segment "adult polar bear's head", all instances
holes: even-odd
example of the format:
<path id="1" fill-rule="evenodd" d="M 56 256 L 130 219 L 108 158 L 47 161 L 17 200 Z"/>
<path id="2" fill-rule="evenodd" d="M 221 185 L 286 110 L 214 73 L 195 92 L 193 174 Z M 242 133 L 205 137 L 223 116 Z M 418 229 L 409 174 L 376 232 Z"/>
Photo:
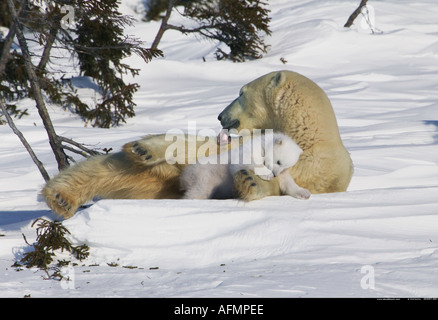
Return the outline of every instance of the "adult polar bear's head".
<path id="1" fill-rule="evenodd" d="M 270 73 L 256 79 L 242 87 L 238 97 L 219 114 L 218 118 L 224 129 L 234 129 L 238 131 L 242 129 L 272 129 L 289 135 L 304 151 L 319 142 L 329 142 L 340 143 L 340 138 L 337 123 L 330 101 L 322 89 L 309 79 L 297 73 L 289 71 L 279 71 Z"/>

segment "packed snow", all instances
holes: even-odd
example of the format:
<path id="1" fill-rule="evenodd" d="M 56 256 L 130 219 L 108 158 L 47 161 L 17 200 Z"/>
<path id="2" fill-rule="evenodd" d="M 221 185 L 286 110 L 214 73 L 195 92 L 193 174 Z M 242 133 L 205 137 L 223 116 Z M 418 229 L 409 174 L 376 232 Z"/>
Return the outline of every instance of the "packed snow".
<path id="1" fill-rule="evenodd" d="M 326 91 L 334 107 L 342 139 L 354 162 L 355 170 L 348 192 L 313 195 L 308 201 L 288 197 L 271 197 L 248 203 L 232 200 L 100 200 L 62 223 L 70 230 L 72 243 L 90 245 L 90 257 L 76 266 L 62 270 L 71 281 L 44 280 L 45 272 L 35 269 L 18 269 L 11 266 L 28 249 L 22 234 L 31 242 L 35 239 L 35 229 L 30 226 L 36 218 L 57 219 L 38 195 L 44 181 L 23 146 L 7 125 L 0 126 L 0 297 L 376 297 L 438 297 L 438 21 L 438 7 L 435 0 L 407 1 L 369 1 L 370 27 L 364 16 L 359 16 L 351 29 L 343 28 L 344 23 L 360 1 L 308 1 L 269 0 L 272 36 L 264 38 L 271 47 L 263 59 L 238 63 L 215 60 L 216 44 L 192 35 L 183 35 L 175 31 L 166 31 L 160 46 L 166 56 L 146 64 L 133 55 L 126 62 L 143 70 L 132 80 L 142 86 L 135 96 L 136 116 L 117 128 L 102 129 L 85 126 L 81 119 L 55 105 L 48 105 L 57 133 L 93 147 L 119 149 L 125 143 L 150 133 L 162 133 L 175 128 L 187 130 L 189 121 L 195 121 L 198 130 L 209 129 L 218 132 L 220 128 L 217 116 L 237 95 L 241 86 L 268 72 L 285 69 L 298 72 L 310 78 Z M 57 174 L 57 165 L 48 143 L 46 134 L 31 100 L 19 101 L 19 105 L 29 109 L 30 116 L 15 121 L 51 175 Z M 141 22 L 141 0 L 122 0 L 122 12 L 135 16 L 139 21 L 126 32 L 150 44 L 159 28 L 159 22 Z M 76 86 L 83 97 L 95 98 L 95 89 L 84 81 L 79 81 Z M 176 24 L 180 18 L 176 12 L 171 18 Z"/>

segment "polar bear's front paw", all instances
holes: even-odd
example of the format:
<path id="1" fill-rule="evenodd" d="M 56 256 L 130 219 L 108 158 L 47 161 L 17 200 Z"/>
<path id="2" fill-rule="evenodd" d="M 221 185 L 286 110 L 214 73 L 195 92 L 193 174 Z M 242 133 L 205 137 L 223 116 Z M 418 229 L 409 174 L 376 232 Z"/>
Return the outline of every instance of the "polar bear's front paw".
<path id="1" fill-rule="evenodd" d="M 72 217 L 78 208 L 78 204 L 74 197 L 70 197 L 68 193 L 61 193 L 61 192 L 49 189 L 45 189 L 43 192 L 46 202 L 52 211 L 54 211 L 57 215 L 62 217 L 66 219 Z"/>
<path id="2" fill-rule="evenodd" d="M 239 198 L 243 200 L 250 201 L 258 199 L 257 194 L 257 184 L 254 180 L 254 177 L 247 170 L 243 169 L 239 171 L 234 175 L 234 192 L 237 196 Z"/>
<path id="3" fill-rule="evenodd" d="M 263 180 L 258 176 L 254 174 L 250 171 L 244 169 L 237 172 L 234 176 L 234 192 L 238 198 L 247 201 L 257 200 L 272 195 L 279 194 L 279 188 L 275 188 L 275 185 L 271 185 L 273 180 Z"/>
<path id="4" fill-rule="evenodd" d="M 60 194 L 58 194 L 60 193 L 56 194 L 55 198 L 57 202 L 58 207 L 62 208 L 65 212 L 70 212 L 72 208 L 72 206 L 66 199 L 62 198 Z"/>

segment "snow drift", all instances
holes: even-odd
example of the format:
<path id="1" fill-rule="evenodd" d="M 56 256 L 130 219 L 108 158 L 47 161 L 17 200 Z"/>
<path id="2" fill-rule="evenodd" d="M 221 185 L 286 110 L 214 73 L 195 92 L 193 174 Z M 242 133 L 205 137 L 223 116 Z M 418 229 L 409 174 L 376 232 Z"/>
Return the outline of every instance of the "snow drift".
<path id="1" fill-rule="evenodd" d="M 161 42 L 165 57 L 142 66 L 135 56 L 127 61 L 142 68 L 141 76 L 132 80 L 142 84 L 136 96 L 137 116 L 124 125 L 110 130 L 84 127 L 80 119 L 51 105 L 53 120 L 60 134 L 88 144 L 118 149 L 125 143 L 149 133 L 161 133 L 173 128 L 186 129 L 188 121 L 196 121 L 198 129 L 211 128 L 218 132 L 220 126 L 216 118 L 220 111 L 236 97 L 241 86 L 257 77 L 274 70 L 287 69 L 301 73 L 313 80 L 325 90 L 333 104 L 343 140 L 353 159 L 355 171 L 350 187 L 346 193 L 313 195 L 307 202 L 288 197 L 271 197 L 249 203 L 231 200 L 101 200 L 64 222 L 77 244 L 85 242 L 91 247 L 91 255 L 84 264 L 74 267 L 74 285 L 66 288 L 53 281 L 41 281 L 41 273 L 34 270 L 15 271 L 10 267 L 25 246 L 21 232 L 32 242 L 31 223 L 38 217 L 56 218 L 36 196 L 44 181 L 8 126 L 0 126 L 0 177 L 0 296 L 95 296 L 282 297 L 375 297 L 438 296 L 438 290 L 438 45 L 438 8 L 433 0 L 410 2 L 388 1 L 370 2 L 374 9 L 374 24 L 381 32 L 372 34 L 360 18 L 350 30 L 342 27 L 349 15 L 359 3 L 352 1 L 298 1 L 270 0 L 272 36 L 266 39 L 272 47 L 263 59 L 238 64 L 214 60 L 214 44 L 168 31 Z M 32 114 L 16 122 L 52 175 L 57 171 L 45 134 L 30 100 L 20 101 Z M 158 23 L 139 22 L 128 32 L 150 43 L 158 28 Z M 122 1 L 124 11 L 132 15 L 140 0 Z M 84 95 L 91 93 L 86 88 L 77 88 Z"/>

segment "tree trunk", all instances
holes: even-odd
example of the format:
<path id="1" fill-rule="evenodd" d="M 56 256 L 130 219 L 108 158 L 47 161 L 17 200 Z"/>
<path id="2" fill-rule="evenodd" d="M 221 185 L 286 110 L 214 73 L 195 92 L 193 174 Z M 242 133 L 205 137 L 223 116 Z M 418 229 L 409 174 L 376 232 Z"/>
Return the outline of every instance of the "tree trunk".
<path id="1" fill-rule="evenodd" d="M 159 43 L 164 33 L 168 28 L 168 24 L 167 23 L 169 19 L 173 8 L 176 2 L 176 0 L 170 0 L 168 6 L 166 13 L 162 20 L 162 22 L 159 30 L 155 38 L 151 47 L 151 49 L 157 49 Z"/>
<path id="2" fill-rule="evenodd" d="M 56 26 L 52 26 L 49 33 L 47 37 L 46 44 L 45 44 L 41 59 L 39 63 L 38 67 L 41 71 L 45 70 L 46 65 L 49 61 L 50 56 L 50 52 L 57 35 L 58 29 Z"/>
<path id="3" fill-rule="evenodd" d="M 50 145 L 53 151 L 58 164 L 58 169 L 61 170 L 69 166 L 68 159 L 57 136 L 52 123 L 43 99 L 38 79 L 35 72 L 27 45 L 14 5 L 13 0 L 7 0 L 11 17 L 15 26 L 16 34 L 24 59 L 26 71 L 27 72 L 38 111 L 48 135 Z"/>
<path id="4" fill-rule="evenodd" d="M 361 12 L 361 11 L 364 6 L 366 6 L 368 0 L 361 0 L 359 7 L 352 13 L 344 26 L 345 27 L 350 27 L 353 23 L 354 21 Z"/>

